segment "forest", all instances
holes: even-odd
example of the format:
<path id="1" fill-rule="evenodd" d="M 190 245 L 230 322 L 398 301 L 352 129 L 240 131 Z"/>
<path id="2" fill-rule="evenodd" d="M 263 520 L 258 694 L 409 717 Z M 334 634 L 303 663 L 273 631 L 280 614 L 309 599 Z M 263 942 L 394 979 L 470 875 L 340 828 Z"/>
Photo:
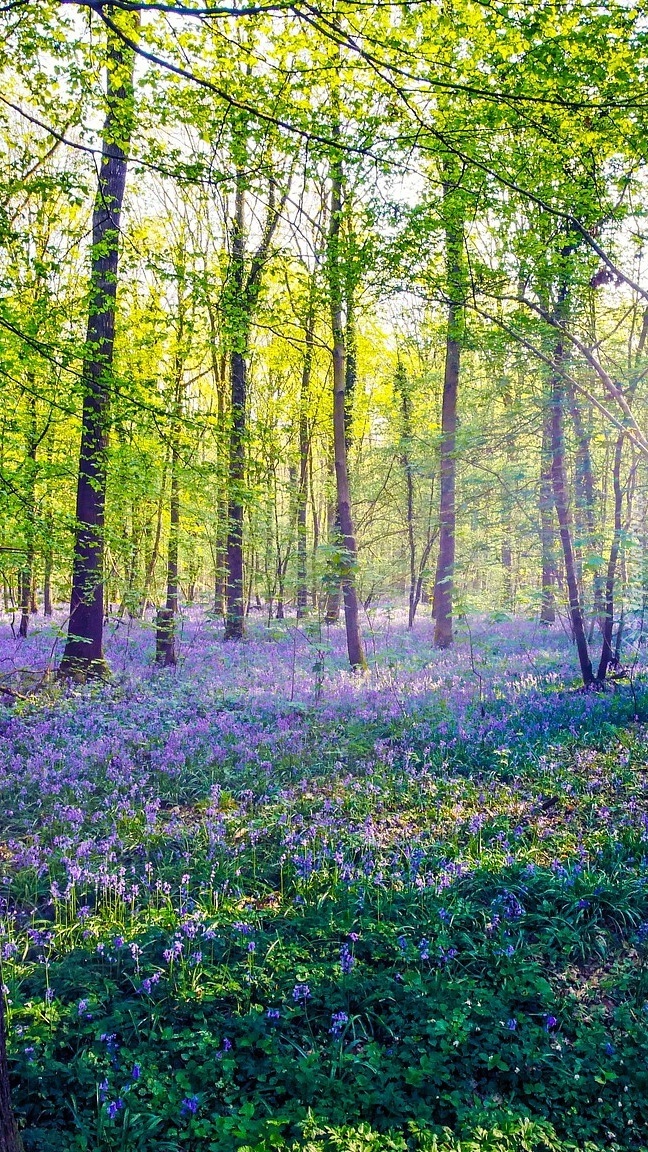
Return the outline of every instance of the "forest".
<path id="1" fill-rule="evenodd" d="M 648 1131 L 648 13 L 636 0 L 0 0 L 0 1152 L 647 1152 Z"/>

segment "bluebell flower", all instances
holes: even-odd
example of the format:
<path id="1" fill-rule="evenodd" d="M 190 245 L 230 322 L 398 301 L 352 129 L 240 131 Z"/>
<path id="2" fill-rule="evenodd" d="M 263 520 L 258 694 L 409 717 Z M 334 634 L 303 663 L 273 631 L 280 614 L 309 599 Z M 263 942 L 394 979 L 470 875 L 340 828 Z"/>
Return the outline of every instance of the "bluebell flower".
<path id="1" fill-rule="evenodd" d="M 347 1013 L 342 1011 L 332 1014 L 332 1025 L 329 1031 L 333 1036 L 338 1037 L 342 1031 L 349 1018 Z"/>
<path id="2" fill-rule="evenodd" d="M 355 960 L 349 949 L 348 945 L 344 944 L 340 951 L 340 962 L 341 970 L 343 975 L 349 974 L 355 965 Z"/>

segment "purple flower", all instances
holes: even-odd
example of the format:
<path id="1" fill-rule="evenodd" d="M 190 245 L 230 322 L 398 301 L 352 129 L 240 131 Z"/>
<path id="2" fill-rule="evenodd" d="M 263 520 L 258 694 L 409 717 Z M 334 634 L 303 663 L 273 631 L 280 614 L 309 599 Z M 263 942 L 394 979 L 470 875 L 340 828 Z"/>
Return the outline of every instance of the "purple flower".
<path id="1" fill-rule="evenodd" d="M 82 1016 L 86 1013 L 88 1006 L 88 999 L 83 999 L 79 1001 L 77 1008 L 77 1014 L 80 1018 Z"/>
<path id="2" fill-rule="evenodd" d="M 299 983 L 294 986 L 292 994 L 293 999 L 295 1002 L 306 1001 L 311 997 L 311 992 L 308 983 Z"/>
<path id="3" fill-rule="evenodd" d="M 124 1107 L 123 1102 L 120 1098 L 112 1102 L 107 1105 L 107 1114 L 110 1119 L 114 1119 L 119 1111 Z"/>
<path id="4" fill-rule="evenodd" d="M 517 1028 L 517 1022 L 516 1018 L 509 1018 L 506 1023 L 506 1028 L 510 1031 L 515 1031 Z"/>
<path id="5" fill-rule="evenodd" d="M 199 1097 L 196 1095 L 184 1097 L 181 1103 L 181 1115 L 195 1114 L 198 1110 L 199 1106 Z"/>
<path id="6" fill-rule="evenodd" d="M 342 1011 L 332 1014 L 332 1025 L 328 1032 L 337 1038 L 341 1033 L 346 1023 L 347 1025 L 349 1017 L 347 1013 Z"/>
<path id="7" fill-rule="evenodd" d="M 347 944 L 344 944 L 340 951 L 340 963 L 342 974 L 345 975 L 349 974 L 355 966 L 355 960 Z"/>
<path id="8" fill-rule="evenodd" d="M 547 1015 L 545 1022 L 545 1030 L 549 1031 L 555 1028 L 558 1022 L 557 1018 L 552 1015 Z"/>
<path id="9" fill-rule="evenodd" d="M 267 1019 L 272 1020 L 278 1020 L 280 1017 L 280 1010 L 277 1008 L 268 1008 L 266 1014 Z"/>
<path id="10" fill-rule="evenodd" d="M 183 950 L 183 943 L 179 940 L 175 940 L 173 944 L 170 948 L 163 951 L 163 955 L 165 962 L 170 963 L 174 960 L 180 958 Z"/>
<path id="11" fill-rule="evenodd" d="M 140 1080 L 141 1072 L 141 1068 L 139 1064 L 135 1064 L 132 1069 L 131 1075 L 134 1081 Z"/>

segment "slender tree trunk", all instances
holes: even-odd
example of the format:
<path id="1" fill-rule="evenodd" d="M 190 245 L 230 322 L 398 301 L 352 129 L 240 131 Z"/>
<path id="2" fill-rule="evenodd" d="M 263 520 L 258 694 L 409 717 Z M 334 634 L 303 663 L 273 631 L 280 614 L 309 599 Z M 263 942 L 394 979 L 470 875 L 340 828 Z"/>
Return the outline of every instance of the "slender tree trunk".
<path id="1" fill-rule="evenodd" d="M 400 457 L 405 480 L 406 492 L 406 521 L 409 575 L 408 614 L 408 628 L 412 630 L 420 592 L 417 587 L 416 545 L 414 513 L 414 481 L 411 454 L 412 435 L 411 404 L 406 375 L 403 366 L 399 363 L 396 370 L 395 387 L 400 399 L 401 413 L 401 448 Z"/>
<path id="2" fill-rule="evenodd" d="M 18 588 L 21 612 L 19 631 L 20 637 L 26 638 L 28 631 L 30 611 L 32 607 L 35 550 L 36 504 L 37 448 L 38 440 L 36 398 L 31 393 L 28 398 L 28 427 L 27 431 L 25 472 L 26 488 L 25 496 L 26 514 L 25 547 L 24 560 L 19 573 Z"/>
<path id="3" fill-rule="evenodd" d="M 614 659 L 612 641 L 614 618 L 614 598 L 616 571 L 622 533 L 622 515 L 623 495 L 620 477 L 624 438 L 624 434 L 620 432 L 616 442 L 613 466 L 614 518 L 614 528 L 606 575 L 602 649 L 597 674 L 597 680 L 602 683 L 605 679 L 609 665 Z"/>
<path id="4" fill-rule="evenodd" d="M 214 616 L 225 616 L 226 581 L 227 565 L 227 519 L 228 515 L 227 482 L 229 442 L 226 414 L 226 397 L 228 360 L 219 343 L 216 313 L 211 303 L 208 299 L 206 303 L 209 321 L 212 370 L 217 395 L 216 462 L 216 510 L 215 539 L 213 551 L 214 561 Z"/>
<path id="5" fill-rule="evenodd" d="M 178 597 L 180 498 L 178 468 L 179 445 L 178 440 L 179 431 L 178 426 L 179 413 L 176 411 L 170 457 L 170 521 L 167 551 L 167 585 L 165 606 L 159 609 L 157 615 L 156 654 L 156 662 L 163 666 L 172 666 L 176 664 L 175 640 L 176 620 L 178 609 Z"/>
<path id="6" fill-rule="evenodd" d="M 333 349 L 333 373 L 334 407 L 333 417 L 334 451 L 337 503 L 337 515 L 343 548 L 340 567 L 344 605 L 348 658 L 352 669 L 363 669 L 367 665 L 360 631 L 358 601 L 356 587 L 357 550 L 351 506 L 347 453 L 347 438 L 345 349 L 342 304 L 340 258 L 340 230 L 342 211 L 342 162 L 339 152 L 331 162 L 331 212 L 328 243 L 329 280 Z M 335 125 L 334 134 L 339 134 Z"/>
<path id="7" fill-rule="evenodd" d="M 464 215 L 456 184 L 447 179 L 444 182 L 444 195 L 446 247 L 446 271 L 448 299 L 446 352 L 441 415 L 439 549 L 434 592 L 435 644 L 441 648 L 448 648 L 453 642 L 453 604 L 455 552 L 456 509 L 455 504 L 457 403 L 465 307 L 465 290 Z"/>
<path id="8" fill-rule="evenodd" d="M 325 579 L 326 588 L 325 619 L 326 624 L 331 625 L 338 623 L 340 614 L 341 594 L 341 587 L 335 567 L 337 562 L 333 561 L 328 563 Z M 327 539 L 336 556 L 341 543 L 341 533 L 337 508 L 337 496 L 333 493 L 327 503 Z M 335 486 L 335 462 L 334 455 L 331 455 L 329 467 L 331 478 L 331 484 Z"/>
<path id="9" fill-rule="evenodd" d="M 245 298 L 245 215 L 246 197 L 243 176 L 239 171 L 236 181 L 235 210 L 231 230 L 231 260 L 229 309 L 233 312 L 229 318 L 231 331 L 229 360 L 230 382 L 230 417 L 226 559 L 226 605 L 224 638 L 228 640 L 241 640 L 245 633 L 245 598 L 243 553 L 246 412 L 247 398 L 247 359 L 249 316 Z"/>
<path id="10" fill-rule="evenodd" d="M 108 669 L 103 656 L 103 567 L 107 456 L 112 368 L 113 364 L 120 225 L 127 170 L 127 152 L 132 131 L 134 54 L 118 37 L 109 31 L 107 57 L 107 109 L 102 136 L 102 156 L 93 217 L 89 315 L 83 367 L 83 407 L 76 508 L 76 522 L 70 612 L 67 639 L 60 668 L 61 674 L 82 676 L 105 675 Z M 132 22 L 139 18 L 134 15 L 126 17 Z"/>
<path id="11" fill-rule="evenodd" d="M 310 449 L 308 463 L 308 486 L 310 493 L 310 499 L 313 529 L 312 554 L 312 568 L 313 578 L 311 590 L 311 602 L 314 609 L 317 609 L 318 603 L 318 594 L 319 590 L 315 576 L 316 568 L 316 559 L 320 541 L 320 512 L 316 495 L 315 488 L 313 470 L 313 453 Z"/>
<path id="12" fill-rule="evenodd" d="M 408 626 L 412 630 L 418 601 L 417 590 L 416 549 L 414 515 L 414 489 L 411 462 L 406 451 L 403 455 L 403 464 L 406 478 L 407 500 L 407 523 L 409 566 Z"/>
<path id="13" fill-rule="evenodd" d="M 142 596 L 142 612 L 146 610 L 149 598 L 149 594 L 160 550 L 160 544 L 162 532 L 162 523 L 168 461 L 168 455 L 165 456 L 160 484 L 160 491 L 156 513 L 156 520 L 155 535 L 150 553 L 147 557 Z"/>
<path id="14" fill-rule="evenodd" d="M 567 390 L 570 412 L 576 440 L 575 477 L 576 507 L 581 521 L 578 532 L 578 536 L 585 539 L 587 551 L 591 554 L 599 551 L 600 545 L 597 541 L 595 518 L 595 495 L 594 472 L 589 436 L 584 423 L 580 407 L 573 386 L 568 383 Z M 603 583 L 600 572 L 595 569 L 592 574 L 593 609 L 591 619 L 589 640 L 591 641 L 597 617 L 603 622 L 604 611 L 603 594 Z M 583 584 L 582 575 L 579 573 L 581 588 Z"/>
<path id="15" fill-rule="evenodd" d="M 244 442 L 246 427 L 246 381 L 247 367 L 244 352 L 234 351 L 231 356 L 231 381 L 232 415 L 230 446 L 227 552 L 227 577 L 225 639 L 240 640 L 244 634 L 245 604 L 243 562 L 243 527 L 244 515 L 243 488 L 245 477 L 245 451 Z"/>
<path id="16" fill-rule="evenodd" d="M 310 444 L 308 417 L 314 338 L 314 308 L 310 306 L 305 328 L 305 349 L 299 401 L 299 481 L 297 501 L 297 619 L 301 619 L 306 615 L 308 604 L 307 562 L 307 514 Z"/>
<path id="17" fill-rule="evenodd" d="M 544 405 L 539 506 L 541 541 L 541 599 L 540 624 L 549 625 L 555 623 L 555 551 L 553 509 L 552 458 L 552 411 L 551 402 Z"/>
<path id="18" fill-rule="evenodd" d="M 564 384 L 561 371 L 565 358 L 564 347 L 560 339 L 554 348 L 554 369 L 551 380 L 552 448 L 552 477 L 554 497 L 564 561 L 569 600 L 570 619 L 579 658 L 583 682 L 586 687 L 592 683 L 594 678 L 588 650 L 585 626 L 579 593 L 574 552 L 573 548 L 568 494 L 564 436 Z M 561 289 L 559 300 L 559 313 L 562 314 L 567 291 L 566 287 Z"/>
<path id="19" fill-rule="evenodd" d="M 46 460 L 48 468 L 48 475 L 47 486 L 44 499 L 44 564 L 43 587 L 43 609 L 45 617 L 51 617 L 53 613 L 52 594 L 52 576 L 54 555 L 53 546 L 53 516 L 50 503 L 49 474 L 52 462 L 53 452 L 52 438 L 50 438 L 47 445 Z"/>
<path id="20" fill-rule="evenodd" d="M 7 1062 L 4 998 L 4 992 L 0 987 L 0 1152 L 23 1152 L 23 1147 L 12 1110 L 10 1093 L 8 1061 Z"/>
<path id="21" fill-rule="evenodd" d="M 52 594 L 52 589 L 51 582 L 53 566 L 53 559 L 52 550 L 48 542 L 45 549 L 44 564 L 43 589 L 43 611 L 45 617 L 51 617 L 53 613 Z"/>
<path id="22" fill-rule="evenodd" d="M 228 483 L 226 618 L 224 636 L 226 640 L 238 640 L 244 637 L 246 609 L 243 560 L 243 542 L 246 450 L 247 360 L 250 330 L 261 287 L 261 279 L 272 241 L 285 201 L 286 191 L 279 204 L 275 201 L 276 187 L 274 179 L 268 181 L 268 206 L 259 246 L 251 257 L 246 273 L 246 234 L 245 230 L 246 174 L 240 167 L 236 173 L 235 208 L 230 232 L 231 256 L 225 307 L 228 338 L 231 396 Z"/>

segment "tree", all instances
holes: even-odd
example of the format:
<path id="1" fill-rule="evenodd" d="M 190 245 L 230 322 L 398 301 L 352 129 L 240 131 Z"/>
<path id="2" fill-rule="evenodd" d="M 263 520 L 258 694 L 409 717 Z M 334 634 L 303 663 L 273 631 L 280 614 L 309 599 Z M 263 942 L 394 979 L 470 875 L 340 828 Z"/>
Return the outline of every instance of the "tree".
<path id="1" fill-rule="evenodd" d="M 339 553 L 340 575 L 343 593 L 348 659 L 353 671 L 366 668 L 366 659 L 360 631 L 358 601 L 355 575 L 357 552 L 351 505 L 347 451 L 346 386 L 347 382 L 343 308 L 343 289 L 340 253 L 340 231 L 342 214 L 343 166 L 341 155 L 333 153 L 330 164 L 331 202 L 327 258 L 331 321 L 333 366 L 333 431 L 335 476 L 337 504 L 336 508 L 342 547 Z M 339 133 L 339 119 L 334 133 Z"/>
<path id="2" fill-rule="evenodd" d="M 103 569 L 107 455 L 115 332 L 115 314 L 118 282 L 120 225 L 126 183 L 128 150 L 134 123 L 134 52 L 108 28 L 106 56 L 106 112 L 102 134 L 102 154 L 92 222 L 92 241 L 87 333 L 83 356 L 82 383 L 83 401 L 77 491 L 75 540 L 68 634 L 60 669 L 61 675 L 88 676 L 105 676 L 107 669 L 103 654 Z M 137 17 L 130 15 L 122 17 L 130 32 L 136 28 Z"/>
<path id="3" fill-rule="evenodd" d="M 447 328 L 441 423 L 440 472 L 439 548 L 434 591 L 435 643 L 441 648 L 450 647 L 453 639 L 453 605 L 456 517 L 456 452 L 457 406 L 461 356 L 465 319 L 465 304 L 467 292 L 467 278 L 464 245 L 465 202 L 460 183 L 460 171 L 453 157 L 445 157 L 443 164 L 443 207 L 447 295 Z"/>

